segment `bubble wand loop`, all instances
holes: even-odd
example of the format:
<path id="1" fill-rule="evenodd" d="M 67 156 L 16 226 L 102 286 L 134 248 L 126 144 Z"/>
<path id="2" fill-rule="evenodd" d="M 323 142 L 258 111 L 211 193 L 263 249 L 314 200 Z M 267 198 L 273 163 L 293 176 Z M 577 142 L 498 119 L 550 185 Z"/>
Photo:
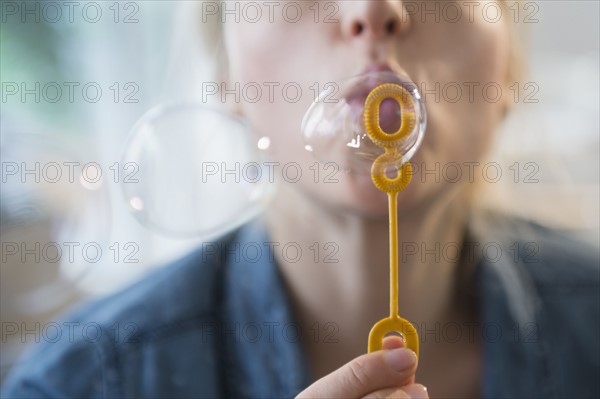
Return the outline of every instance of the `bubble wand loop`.
<path id="1" fill-rule="evenodd" d="M 394 331 L 401 333 L 405 340 L 406 346 L 415 352 L 418 357 L 419 341 L 417 332 L 412 324 L 398 315 L 398 237 L 397 214 L 397 198 L 398 192 L 403 191 L 411 181 L 413 172 L 411 164 L 404 160 L 402 155 L 396 149 L 399 143 L 408 136 L 415 126 L 416 118 L 412 97 L 405 88 L 397 84 L 387 83 L 379 86 L 372 90 L 365 101 L 364 121 L 367 133 L 371 140 L 386 151 L 374 161 L 371 170 L 371 175 L 373 182 L 378 189 L 388 194 L 389 212 L 390 266 L 390 316 L 377 322 L 373 327 L 369 335 L 368 348 L 369 353 L 382 349 L 382 345 L 385 334 Z M 400 107 L 401 113 L 401 121 L 400 126 L 396 132 L 389 134 L 382 130 L 379 120 L 379 113 L 380 105 L 386 99 L 394 99 Z M 397 176 L 393 178 L 387 176 L 385 171 L 389 168 L 394 168 L 397 172 Z"/>

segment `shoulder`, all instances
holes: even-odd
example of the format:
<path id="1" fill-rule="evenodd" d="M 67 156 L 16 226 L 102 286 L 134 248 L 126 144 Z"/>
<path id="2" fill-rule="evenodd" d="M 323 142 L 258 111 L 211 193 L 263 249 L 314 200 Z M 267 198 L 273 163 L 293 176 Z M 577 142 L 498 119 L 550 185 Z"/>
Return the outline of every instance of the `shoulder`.
<path id="1" fill-rule="evenodd" d="M 534 222 L 521 219 L 511 219 L 494 216 L 491 223 L 488 221 L 488 236 L 497 243 L 502 252 L 498 262 L 494 262 L 495 275 L 500 276 L 500 280 L 509 281 L 521 280 L 522 290 L 536 296 L 546 309 L 560 313 L 561 318 L 572 319 L 586 309 L 597 313 L 587 313 L 597 315 L 600 308 L 599 296 L 600 292 L 600 248 L 582 239 L 581 233 L 548 227 Z M 589 321 L 596 324 L 598 317 Z M 510 273 L 514 274 L 511 278 Z"/>
<path id="2" fill-rule="evenodd" d="M 535 243 L 536 254 L 527 261 L 521 257 L 520 263 L 532 280 L 539 300 L 539 339 L 546 343 L 544 350 L 548 353 L 548 371 L 556 377 L 552 383 L 561 396 L 584 397 L 598 397 L 600 393 L 600 385 L 597 380 L 597 376 L 600 371 L 600 287 L 600 258 L 597 247 L 583 241 L 573 232 L 548 228 L 533 224 L 529 242 Z"/>
<path id="3" fill-rule="evenodd" d="M 527 274 L 540 292 L 576 291 L 580 293 L 597 291 L 600 286 L 600 248 L 583 239 L 580 232 L 553 228 L 528 220 L 517 218 L 511 218 L 496 214 L 487 214 L 482 218 L 483 222 L 478 228 L 477 237 L 484 237 L 500 249 L 500 254 L 494 253 L 492 257 L 492 263 L 501 260 L 500 264 L 513 263 L 519 266 L 519 270 Z"/>
<path id="4" fill-rule="evenodd" d="M 484 295 L 489 303 L 486 309 L 507 322 L 507 329 L 516 333 L 500 348 L 505 354 L 496 356 L 514 365 L 517 360 L 527 366 L 520 369 L 540 379 L 529 378 L 559 396 L 596 397 L 600 392 L 595 376 L 600 370 L 600 344 L 597 338 L 600 334 L 600 259 L 598 247 L 583 240 L 577 232 L 551 228 L 527 220 L 504 218 L 496 216 L 486 222 L 486 238 L 498 243 L 504 253 L 498 262 L 484 262 L 487 270 L 484 284 L 489 291 Z M 505 308 L 507 317 L 499 316 Z M 516 381 L 524 377 L 514 375 Z"/>
<path id="5" fill-rule="evenodd" d="M 597 295 L 600 284 L 600 249 L 589 242 L 584 240 L 580 232 L 553 228 L 534 222 L 521 219 L 514 219 L 504 222 L 507 226 L 503 239 L 508 248 L 508 253 L 520 267 L 532 280 L 539 294 L 553 296 L 563 294 L 570 294 L 563 299 L 576 301 L 593 293 Z"/>
<path id="6" fill-rule="evenodd" d="M 110 296 L 85 304 L 55 324 L 58 331 L 56 338 L 38 345 L 20 361 L 3 385 L 3 397 L 97 397 L 140 396 L 144 392 L 134 392 L 122 382 L 123 373 L 127 373 L 130 381 L 142 380 L 158 370 L 145 370 L 147 357 L 158 357 L 166 367 L 176 360 L 167 358 L 177 345 L 190 343 L 207 324 L 213 322 L 220 297 L 220 270 L 223 262 L 222 251 L 210 251 L 203 245 L 182 258 L 150 274 L 134 284 Z M 208 340 L 198 340 L 191 349 L 196 350 L 209 362 L 213 358 L 206 353 L 214 348 Z M 234 231 L 212 244 L 225 245 L 234 236 Z"/>

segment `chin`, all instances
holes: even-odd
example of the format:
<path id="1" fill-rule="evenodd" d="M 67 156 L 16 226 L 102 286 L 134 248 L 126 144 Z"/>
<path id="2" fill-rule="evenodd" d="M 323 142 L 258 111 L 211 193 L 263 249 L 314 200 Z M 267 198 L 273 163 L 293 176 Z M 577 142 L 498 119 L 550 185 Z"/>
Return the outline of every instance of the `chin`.
<path id="1" fill-rule="evenodd" d="M 388 194 L 379 190 L 372 181 L 370 176 L 364 175 L 346 175 L 347 177 L 343 182 L 340 178 L 341 187 L 340 185 L 335 192 L 327 193 L 332 196 L 331 206 L 337 211 L 341 211 L 347 214 L 352 214 L 369 219 L 376 220 L 380 219 L 387 220 L 389 211 Z M 402 192 L 398 193 L 398 210 L 409 209 L 416 204 L 422 187 L 416 184 L 410 185 Z"/>
<path id="2" fill-rule="evenodd" d="M 348 188 L 348 194 L 345 202 L 349 208 L 365 216 L 376 217 L 386 216 L 388 212 L 388 195 L 378 189 L 373 183 L 370 175 L 349 175 L 346 175 L 345 182 Z"/>
<path id="3" fill-rule="evenodd" d="M 374 184 L 369 174 L 342 174 L 335 183 L 329 184 L 322 183 L 301 187 L 295 186 L 302 192 L 329 212 L 343 216 L 355 216 L 373 220 L 387 220 L 389 211 L 388 194 L 379 190 Z M 403 191 L 398 194 L 398 212 L 407 211 L 418 205 L 425 193 L 426 186 L 416 179 Z"/>
<path id="4" fill-rule="evenodd" d="M 371 219 L 388 218 L 389 209 L 388 198 L 388 194 L 381 191 L 374 186 L 369 176 L 363 184 L 351 184 L 349 199 L 345 203 L 347 208 L 363 216 Z M 398 193 L 397 201 L 399 213 L 410 210 L 417 206 L 424 196 L 425 186 L 414 181 L 403 191 Z"/>

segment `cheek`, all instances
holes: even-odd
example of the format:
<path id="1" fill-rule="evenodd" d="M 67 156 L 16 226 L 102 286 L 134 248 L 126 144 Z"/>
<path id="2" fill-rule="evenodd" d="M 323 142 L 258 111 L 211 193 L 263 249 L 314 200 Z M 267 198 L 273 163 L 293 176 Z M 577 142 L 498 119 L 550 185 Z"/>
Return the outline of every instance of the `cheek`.
<path id="1" fill-rule="evenodd" d="M 422 93 L 425 99 L 429 123 L 424 145 L 430 147 L 439 161 L 477 161 L 481 159 L 491 142 L 494 132 L 502 117 L 506 104 L 513 96 L 506 78 L 508 74 L 508 52 L 507 31 L 503 25 L 473 22 L 474 26 L 462 26 L 448 27 L 453 31 L 445 41 L 442 40 L 428 46 L 431 50 L 429 57 L 424 63 L 418 78 L 422 85 Z M 430 37 L 442 37 L 434 34 Z"/>
<path id="2" fill-rule="evenodd" d="M 304 37 L 300 38 L 299 28 L 290 23 L 283 27 L 276 24 L 265 26 L 239 24 L 226 30 L 225 37 L 229 63 L 229 79 L 226 85 L 241 94 L 236 106 L 239 111 L 248 121 L 254 133 L 259 136 L 268 136 L 271 140 L 271 155 L 278 161 L 290 161 L 306 163 L 313 158 L 305 151 L 300 129 L 303 116 L 313 101 L 319 85 L 315 85 L 322 73 L 322 65 L 310 65 L 309 61 L 318 58 L 319 48 L 307 44 L 318 42 L 316 38 L 306 38 L 314 33 L 304 33 Z M 229 96 L 227 102 L 233 101 L 233 96 Z"/>

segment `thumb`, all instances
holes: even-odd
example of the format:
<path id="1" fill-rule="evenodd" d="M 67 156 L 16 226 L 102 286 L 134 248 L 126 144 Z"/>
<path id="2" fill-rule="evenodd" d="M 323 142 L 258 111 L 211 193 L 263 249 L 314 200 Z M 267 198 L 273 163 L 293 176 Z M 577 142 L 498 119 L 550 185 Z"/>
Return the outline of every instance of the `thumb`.
<path id="1" fill-rule="evenodd" d="M 384 338 L 382 345 L 382 349 L 386 350 L 406 347 L 405 341 L 399 336 L 395 335 L 391 336 L 388 336 Z"/>
<path id="2" fill-rule="evenodd" d="M 298 398 L 331 397 L 362 397 L 368 394 L 387 388 L 400 387 L 412 383 L 417 365 L 417 359 L 415 353 L 409 349 L 401 347 L 397 347 L 393 349 L 385 349 L 364 355 L 354 359 L 330 374 L 320 379 L 298 395 Z M 384 340 L 385 346 L 394 346 L 403 345 L 402 340 L 394 338 Z"/>
<path id="3" fill-rule="evenodd" d="M 389 350 L 399 348 L 406 348 L 406 343 L 402 337 L 395 335 L 391 335 L 393 336 L 388 336 L 384 338 L 382 345 L 382 349 Z M 415 380 L 415 374 L 413 373 L 406 382 L 409 384 L 414 384 Z"/>

